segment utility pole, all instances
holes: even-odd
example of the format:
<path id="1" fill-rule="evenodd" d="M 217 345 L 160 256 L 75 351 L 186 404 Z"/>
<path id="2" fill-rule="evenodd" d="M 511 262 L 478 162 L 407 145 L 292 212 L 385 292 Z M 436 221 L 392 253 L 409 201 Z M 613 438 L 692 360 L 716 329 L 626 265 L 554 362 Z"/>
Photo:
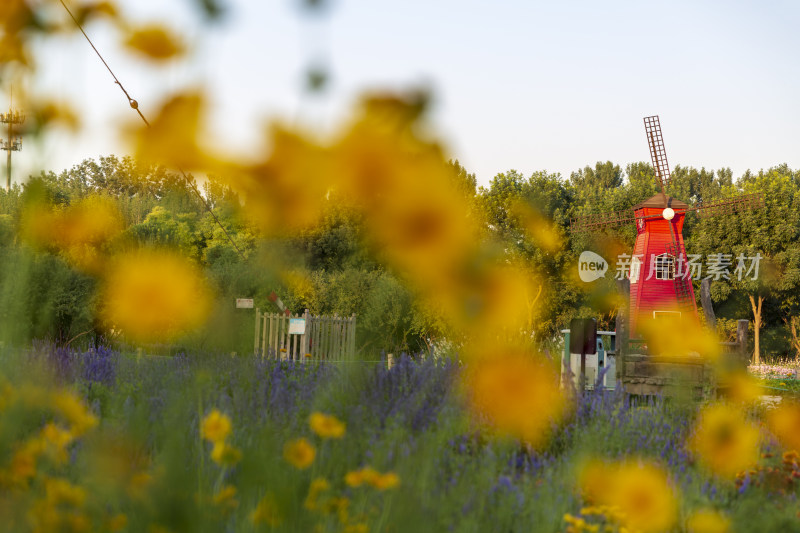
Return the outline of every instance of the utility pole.
<path id="1" fill-rule="evenodd" d="M 8 125 L 7 137 L 6 141 L 0 140 L 0 148 L 7 151 L 7 171 L 6 192 L 10 191 L 11 181 L 11 163 L 12 151 L 20 151 L 22 147 L 22 141 L 21 136 L 13 137 L 13 129 L 14 125 L 21 125 L 25 120 L 25 115 L 18 110 L 14 110 L 12 106 L 13 102 L 13 87 L 10 98 L 9 110 L 7 114 L 0 113 L 0 123 Z"/>

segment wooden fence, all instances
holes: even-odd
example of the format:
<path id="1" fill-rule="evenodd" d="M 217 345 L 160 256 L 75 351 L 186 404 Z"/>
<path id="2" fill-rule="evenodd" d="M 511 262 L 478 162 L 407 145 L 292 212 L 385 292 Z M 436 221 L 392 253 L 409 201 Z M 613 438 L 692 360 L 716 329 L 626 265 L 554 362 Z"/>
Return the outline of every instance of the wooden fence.
<path id="1" fill-rule="evenodd" d="M 356 316 L 347 317 L 310 315 L 307 309 L 303 315 L 289 315 L 273 313 L 263 313 L 256 309 L 255 321 L 254 352 L 257 356 L 276 358 L 283 360 L 345 360 L 353 357 L 355 353 Z M 305 327 L 302 334 L 289 333 L 290 319 L 305 319 Z"/>

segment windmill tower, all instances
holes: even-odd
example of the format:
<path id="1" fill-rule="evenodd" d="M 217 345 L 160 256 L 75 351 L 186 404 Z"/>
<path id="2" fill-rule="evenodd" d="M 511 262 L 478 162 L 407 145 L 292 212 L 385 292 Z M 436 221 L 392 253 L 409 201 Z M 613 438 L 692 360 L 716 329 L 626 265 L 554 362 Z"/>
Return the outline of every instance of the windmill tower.
<path id="1" fill-rule="evenodd" d="M 571 220 L 571 232 L 590 231 L 630 223 L 636 224 L 637 234 L 630 266 L 630 334 L 632 338 L 644 322 L 666 316 L 697 320 L 697 311 L 690 270 L 688 265 L 682 233 L 685 216 L 692 211 L 701 216 L 709 216 L 719 214 L 730 214 L 743 210 L 763 206 L 763 199 L 760 194 L 742 195 L 732 199 L 693 207 L 666 194 L 671 178 L 658 116 L 644 117 L 645 128 L 656 180 L 661 192 L 625 211 L 602 213 L 582 216 Z"/>

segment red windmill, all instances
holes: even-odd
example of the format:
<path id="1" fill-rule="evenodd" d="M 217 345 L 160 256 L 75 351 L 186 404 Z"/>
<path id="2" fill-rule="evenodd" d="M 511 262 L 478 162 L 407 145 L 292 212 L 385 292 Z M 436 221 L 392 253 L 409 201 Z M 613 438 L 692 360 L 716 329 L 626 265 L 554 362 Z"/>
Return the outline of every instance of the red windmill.
<path id="1" fill-rule="evenodd" d="M 636 335 L 637 327 L 647 320 L 653 320 L 665 315 L 687 317 L 697 321 L 697 312 L 691 275 L 687 260 L 682 232 L 685 215 L 690 212 L 697 212 L 699 216 L 710 216 L 718 214 L 731 214 L 741 210 L 763 206 L 763 199 L 760 194 L 742 195 L 732 199 L 693 207 L 666 194 L 669 185 L 670 173 L 658 116 L 644 117 L 645 127 L 656 180 L 661 192 L 625 211 L 602 213 L 582 216 L 571 220 L 572 232 L 588 231 L 632 222 L 636 224 L 637 236 L 631 260 L 630 273 L 630 333 L 632 337 Z"/>

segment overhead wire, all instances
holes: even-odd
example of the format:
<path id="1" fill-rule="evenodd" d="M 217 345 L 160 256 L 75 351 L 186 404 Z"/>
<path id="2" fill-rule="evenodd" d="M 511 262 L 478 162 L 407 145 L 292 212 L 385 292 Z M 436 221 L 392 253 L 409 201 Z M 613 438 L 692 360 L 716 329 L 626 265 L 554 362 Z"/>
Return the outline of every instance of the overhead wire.
<path id="1" fill-rule="evenodd" d="M 73 21 L 109 72 L 128 100 L 129 106 L 136 111 L 147 127 L 151 129 L 151 125 L 139 108 L 137 100 L 133 99 L 115 74 L 85 31 L 80 23 L 63 0 L 59 0 L 61 4 L 70 16 Z M 214 220 L 215 224 L 220 228 L 243 261 L 246 261 L 246 257 L 217 216 L 208 202 L 202 195 L 193 180 L 190 179 L 182 168 L 179 165 L 177 168 L 186 183 L 196 195 L 202 204 Z"/>

